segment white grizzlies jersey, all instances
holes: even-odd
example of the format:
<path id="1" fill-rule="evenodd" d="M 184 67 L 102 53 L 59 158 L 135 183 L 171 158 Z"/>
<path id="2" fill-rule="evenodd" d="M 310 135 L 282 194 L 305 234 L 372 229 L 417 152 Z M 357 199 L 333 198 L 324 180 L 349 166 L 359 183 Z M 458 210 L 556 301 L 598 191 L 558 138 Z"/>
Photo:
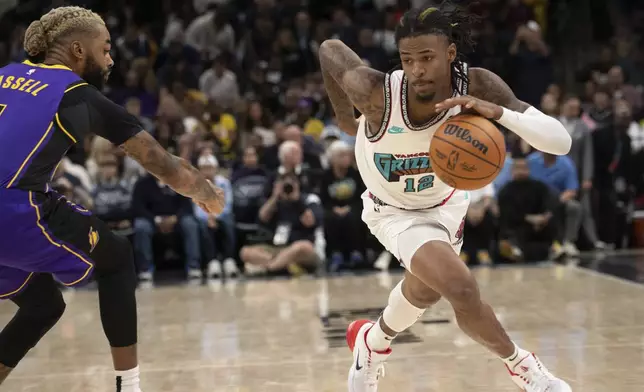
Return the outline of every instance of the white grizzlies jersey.
<path id="1" fill-rule="evenodd" d="M 385 76 L 385 108 L 382 122 L 377 132 L 370 132 L 368 123 L 363 115 L 360 119 L 355 148 L 356 161 L 362 178 L 369 192 L 388 205 L 404 209 L 423 209 L 433 207 L 439 204 L 455 190 L 443 182 L 433 173 L 429 156 L 429 148 L 432 137 L 440 125 L 449 118 L 461 112 L 460 106 L 438 114 L 420 127 L 413 125 L 409 119 L 407 105 L 408 83 L 403 71 L 399 70 Z M 452 95 L 456 97 L 460 94 L 455 90 Z M 467 85 L 461 89 L 466 93 Z M 467 73 L 467 64 L 463 68 Z"/>

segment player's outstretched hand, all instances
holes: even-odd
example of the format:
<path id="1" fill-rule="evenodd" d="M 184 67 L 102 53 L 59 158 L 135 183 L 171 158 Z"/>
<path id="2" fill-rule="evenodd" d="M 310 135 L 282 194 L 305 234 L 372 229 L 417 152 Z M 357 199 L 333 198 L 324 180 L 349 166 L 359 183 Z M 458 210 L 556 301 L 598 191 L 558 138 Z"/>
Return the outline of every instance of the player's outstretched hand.
<path id="1" fill-rule="evenodd" d="M 197 205 L 205 211 L 210 214 L 220 214 L 223 210 L 225 201 L 225 197 L 224 192 L 221 188 L 216 187 L 210 180 L 207 180 L 208 184 L 212 187 L 217 197 L 207 200 L 193 200 Z"/>
<path id="2" fill-rule="evenodd" d="M 503 109 L 499 105 L 470 96 L 467 95 L 454 98 L 450 98 L 437 104 L 436 105 L 436 111 L 442 111 L 461 105 L 464 110 L 472 110 L 479 113 L 480 115 L 489 119 L 497 120 L 503 115 Z"/>

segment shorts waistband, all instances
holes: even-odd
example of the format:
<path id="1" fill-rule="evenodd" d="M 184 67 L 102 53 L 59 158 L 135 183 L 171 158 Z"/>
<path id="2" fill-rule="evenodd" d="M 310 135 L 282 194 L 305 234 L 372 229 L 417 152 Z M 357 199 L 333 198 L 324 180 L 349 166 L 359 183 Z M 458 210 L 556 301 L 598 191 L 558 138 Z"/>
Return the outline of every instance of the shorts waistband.
<path id="1" fill-rule="evenodd" d="M 444 200 L 437 204 L 429 207 L 413 209 L 399 207 L 388 204 L 370 192 L 368 193 L 369 197 L 376 205 L 381 206 L 389 206 L 407 211 L 419 211 L 431 209 L 442 206 L 449 201 L 456 191 L 454 188 L 452 191 Z"/>

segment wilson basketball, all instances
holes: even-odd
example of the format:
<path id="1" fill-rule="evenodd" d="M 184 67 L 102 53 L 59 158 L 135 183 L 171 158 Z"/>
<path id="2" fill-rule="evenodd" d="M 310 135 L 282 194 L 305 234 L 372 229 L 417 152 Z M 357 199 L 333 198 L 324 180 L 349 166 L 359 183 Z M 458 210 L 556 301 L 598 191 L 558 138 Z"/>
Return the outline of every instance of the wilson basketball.
<path id="1" fill-rule="evenodd" d="M 457 189 L 466 190 L 480 189 L 493 181 L 503 167 L 506 154 L 504 136 L 492 122 L 482 116 L 467 114 L 461 114 L 453 117 L 444 122 L 435 133 L 430 144 L 430 156 L 432 168 L 437 176 L 445 183 Z"/>

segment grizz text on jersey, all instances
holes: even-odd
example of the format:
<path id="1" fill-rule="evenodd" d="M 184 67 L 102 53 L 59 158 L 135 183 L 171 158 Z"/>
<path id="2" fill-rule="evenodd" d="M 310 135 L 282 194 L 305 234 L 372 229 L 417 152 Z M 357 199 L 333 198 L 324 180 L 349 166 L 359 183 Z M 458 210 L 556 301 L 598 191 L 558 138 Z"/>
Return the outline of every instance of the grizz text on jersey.
<path id="1" fill-rule="evenodd" d="M 396 154 L 374 153 L 374 161 L 378 170 L 385 179 L 389 182 L 398 182 L 401 176 L 428 173 L 433 173 L 428 153 L 422 151 L 421 153 L 405 154 Z"/>

